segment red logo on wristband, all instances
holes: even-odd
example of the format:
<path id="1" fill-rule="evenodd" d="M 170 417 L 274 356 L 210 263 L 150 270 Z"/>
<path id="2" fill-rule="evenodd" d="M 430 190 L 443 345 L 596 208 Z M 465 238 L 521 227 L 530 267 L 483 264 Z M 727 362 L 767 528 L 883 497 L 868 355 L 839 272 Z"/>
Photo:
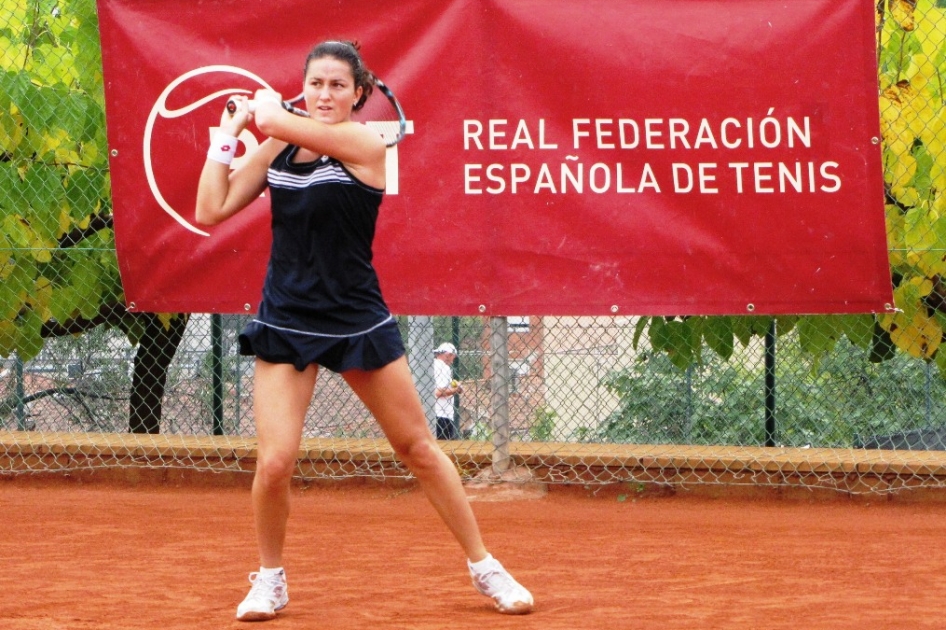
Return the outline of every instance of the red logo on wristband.
<path id="1" fill-rule="evenodd" d="M 230 145 L 226 144 L 225 144 L 221 146 L 221 150 L 227 152 L 231 150 L 231 149 Z"/>

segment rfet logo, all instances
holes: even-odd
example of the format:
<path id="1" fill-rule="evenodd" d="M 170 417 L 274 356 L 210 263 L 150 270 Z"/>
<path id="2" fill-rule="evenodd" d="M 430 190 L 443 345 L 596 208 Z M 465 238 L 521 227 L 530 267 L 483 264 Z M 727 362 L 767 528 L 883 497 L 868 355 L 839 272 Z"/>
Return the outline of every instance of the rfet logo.
<path id="1" fill-rule="evenodd" d="M 184 206 L 192 207 L 200 167 L 195 166 L 190 200 L 184 201 L 189 195 L 164 195 L 158 181 L 168 179 L 160 177 L 162 170 L 175 169 L 175 179 L 180 180 L 182 175 L 179 169 L 183 161 L 178 153 L 181 140 L 192 143 L 191 151 L 202 157 L 211 137 L 217 129 L 216 123 L 227 99 L 235 94 L 251 94 L 258 88 L 274 89 L 255 73 L 239 67 L 226 65 L 211 65 L 197 68 L 181 75 L 168 84 L 158 97 L 148 116 L 142 140 L 142 161 L 148 185 L 152 195 L 162 210 L 188 231 L 203 236 L 211 235 L 193 224 L 190 211 L 181 210 Z M 388 147 L 386 166 L 386 194 L 399 194 L 398 147 Z M 260 141 L 248 127 L 238 137 L 244 151 L 232 161 L 231 168 L 236 168 L 259 147 Z M 190 119 L 188 115 L 215 101 L 220 107 L 214 107 L 214 124 L 206 126 L 206 134 L 192 132 L 204 126 Z M 244 87 L 218 87 L 206 95 L 194 97 L 202 88 L 205 92 L 208 85 L 218 86 L 226 75 L 233 75 L 225 80 L 231 81 L 237 76 L 243 86 L 250 84 L 252 89 Z M 159 119 L 179 121 L 156 129 Z M 413 134 L 413 122 L 407 121 L 406 134 Z M 168 101 L 186 101 L 181 105 L 169 108 Z M 158 153 L 166 154 L 163 160 L 155 159 Z M 381 128 L 368 120 L 366 125 Z M 199 120 L 207 119 L 202 113 Z"/>

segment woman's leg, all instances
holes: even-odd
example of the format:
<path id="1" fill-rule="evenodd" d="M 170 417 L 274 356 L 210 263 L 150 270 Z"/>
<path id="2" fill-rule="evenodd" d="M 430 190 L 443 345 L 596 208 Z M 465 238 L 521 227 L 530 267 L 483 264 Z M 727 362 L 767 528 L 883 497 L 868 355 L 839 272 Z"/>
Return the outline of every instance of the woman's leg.
<path id="1" fill-rule="evenodd" d="M 296 466 L 306 412 L 311 400 L 318 373 L 318 367 L 312 364 L 302 373 L 289 364 L 274 364 L 256 359 L 254 382 L 254 412 L 258 445 L 257 466 L 252 487 L 252 497 L 261 567 L 282 567 L 282 556 L 289 510 L 289 495 L 291 478 Z"/>
<path id="2" fill-rule="evenodd" d="M 370 371 L 352 370 L 344 373 L 343 377 L 379 423 L 395 451 L 419 481 L 427 497 L 458 541 L 470 560 L 476 562 L 484 559 L 487 555 L 476 520 L 465 493 L 457 470 L 438 445 L 428 426 L 424 411 L 405 358 L 401 358 L 379 369 Z"/>

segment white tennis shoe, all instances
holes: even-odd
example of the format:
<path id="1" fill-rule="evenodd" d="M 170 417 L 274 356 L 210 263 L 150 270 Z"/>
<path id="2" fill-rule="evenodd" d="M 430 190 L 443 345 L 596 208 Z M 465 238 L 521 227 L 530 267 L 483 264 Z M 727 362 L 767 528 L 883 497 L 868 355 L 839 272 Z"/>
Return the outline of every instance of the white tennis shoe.
<path id="1" fill-rule="evenodd" d="M 503 566 L 500 562 L 490 557 L 486 567 L 477 572 L 468 560 L 468 565 L 473 584 L 480 593 L 493 599 L 497 611 L 504 614 L 526 614 L 532 612 L 534 601 L 531 593 L 515 580 Z"/>
<path id="2" fill-rule="evenodd" d="M 252 586 L 248 594 L 238 607 L 236 617 L 240 621 L 264 621 L 274 619 L 277 612 L 288 604 L 288 589 L 284 570 L 266 577 L 257 572 L 250 573 L 249 580 Z"/>

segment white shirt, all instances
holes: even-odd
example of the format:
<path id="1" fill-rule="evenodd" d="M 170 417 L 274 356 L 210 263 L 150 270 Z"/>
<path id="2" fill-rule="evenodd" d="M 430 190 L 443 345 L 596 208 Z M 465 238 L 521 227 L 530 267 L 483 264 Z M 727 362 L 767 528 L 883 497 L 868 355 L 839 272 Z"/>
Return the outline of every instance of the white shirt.
<path id="1" fill-rule="evenodd" d="M 451 367 L 439 358 L 434 358 L 434 384 L 435 390 L 449 388 L 452 380 L 452 374 Z M 436 397 L 434 405 L 434 413 L 436 417 L 450 418 L 454 418 L 454 396 Z"/>

